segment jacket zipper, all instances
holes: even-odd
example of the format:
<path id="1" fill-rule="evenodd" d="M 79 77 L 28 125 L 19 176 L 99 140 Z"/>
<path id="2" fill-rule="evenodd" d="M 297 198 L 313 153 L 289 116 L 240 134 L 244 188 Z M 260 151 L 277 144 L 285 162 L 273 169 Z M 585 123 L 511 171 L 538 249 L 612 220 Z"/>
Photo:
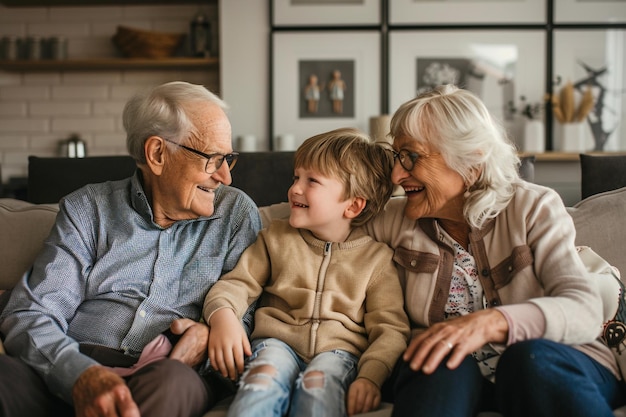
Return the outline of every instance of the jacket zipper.
<path id="1" fill-rule="evenodd" d="M 318 274 L 318 278 L 312 317 L 312 325 L 311 330 L 309 351 L 311 356 L 315 353 L 316 339 L 317 333 L 320 323 L 320 314 L 321 298 L 324 287 L 327 269 L 330 262 L 332 242 L 326 242 L 324 246 L 323 260 Z"/>

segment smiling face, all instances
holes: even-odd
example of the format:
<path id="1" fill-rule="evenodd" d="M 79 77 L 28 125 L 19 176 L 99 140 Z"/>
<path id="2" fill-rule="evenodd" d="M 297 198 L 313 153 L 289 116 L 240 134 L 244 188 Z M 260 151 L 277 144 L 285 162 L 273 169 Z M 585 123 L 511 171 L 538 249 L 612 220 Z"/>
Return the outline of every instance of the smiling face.
<path id="1" fill-rule="evenodd" d="M 292 227 L 308 229 L 319 239 L 334 242 L 340 242 L 346 239 L 350 231 L 351 218 L 346 215 L 353 203 L 353 199 L 344 199 L 344 186 L 338 179 L 325 176 L 313 169 L 295 168 L 294 182 L 288 192 L 288 197 L 291 207 L 289 222 Z"/>
<path id="2" fill-rule="evenodd" d="M 403 168 L 400 162 L 396 159 L 392 173 L 392 180 L 394 184 L 402 186 L 407 196 L 407 203 L 405 207 L 405 215 L 411 219 L 428 218 L 448 219 L 458 221 L 463 220 L 463 194 L 466 188 L 463 179 L 460 174 L 448 167 L 442 156 L 427 143 L 421 143 L 414 139 L 404 135 L 394 138 L 393 148 L 396 152 L 405 150 L 419 154 L 414 167 L 410 172 Z"/>
<path id="3" fill-rule="evenodd" d="M 233 181 L 226 161 L 213 174 L 208 174 L 205 169 L 208 160 L 162 139 L 165 154 L 162 169 L 152 187 L 152 199 L 155 221 L 162 226 L 166 227 L 178 220 L 193 219 L 203 216 L 211 216 L 214 211 L 215 190 L 222 184 L 228 185 Z M 224 111 L 216 104 L 205 102 L 191 104 L 187 113 L 196 129 L 182 144 L 208 154 L 217 153 L 226 154 L 232 152 L 231 135 L 231 125 Z"/>

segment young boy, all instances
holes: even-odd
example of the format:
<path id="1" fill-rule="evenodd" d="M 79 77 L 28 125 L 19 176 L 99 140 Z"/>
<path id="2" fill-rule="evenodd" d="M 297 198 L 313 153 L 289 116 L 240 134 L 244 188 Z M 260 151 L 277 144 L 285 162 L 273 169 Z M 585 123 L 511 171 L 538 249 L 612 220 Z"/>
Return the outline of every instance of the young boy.
<path id="1" fill-rule="evenodd" d="M 213 367 L 234 380 L 244 369 L 244 355 L 248 356 L 238 392 L 229 410 L 229 416 L 284 416 L 290 408 L 291 416 L 346 416 L 378 408 L 381 396 L 380 389 L 399 356 L 407 347 L 409 324 L 403 306 L 402 290 L 389 247 L 373 240 L 359 227 L 381 211 L 392 194 L 390 153 L 354 129 L 339 129 L 309 138 L 296 150 L 294 181 L 288 192 L 290 220 L 275 220 L 258 235 L 257 241 L 244 252 L 235 268 L 224 276 L 212 287 L 205 300 L 203 315 L 210 327 L 209 356 Z M 258 300 L 251 343 L 239 321 L 249 305 Z"/>

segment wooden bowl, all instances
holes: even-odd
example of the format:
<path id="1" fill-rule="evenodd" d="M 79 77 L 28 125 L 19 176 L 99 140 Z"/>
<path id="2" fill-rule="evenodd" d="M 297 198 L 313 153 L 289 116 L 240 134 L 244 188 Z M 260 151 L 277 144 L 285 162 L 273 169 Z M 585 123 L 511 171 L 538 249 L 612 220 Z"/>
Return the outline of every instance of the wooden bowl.
<path id="1" fill-rule="evenodd" d="M 113 43 L 117 46 L 124 57 L 131 58 L 165 58 L 173 56 L 176 51 L 185 37 L 185 33 L 167 33 L 136 29 L 122 26 L 118 26 L 116 34 L 112 38 Z"/>

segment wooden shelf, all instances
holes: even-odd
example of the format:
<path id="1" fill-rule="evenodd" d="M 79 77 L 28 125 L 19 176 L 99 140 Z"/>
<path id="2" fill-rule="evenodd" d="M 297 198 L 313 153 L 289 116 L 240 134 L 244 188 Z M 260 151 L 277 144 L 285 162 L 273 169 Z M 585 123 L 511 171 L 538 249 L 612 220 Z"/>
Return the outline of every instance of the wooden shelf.
<path id="1" fill-rule="evenodd" d="M 201 69 L 216 66 L 220 63 L 218 58 L 173 57 L 164 59 L 130 58 L 100 58 L 78 59 L 56 60 L 0 60 L 0 70 L 11 71 L 41 72 L 50 71 L 84 71 L 107 70 L 132 70 L 155 69 L 170 70 L 183 69 Z"/>
<path id="2" fill-rule="evenodd" d="M 530 153 L 521 153 L 520 156 L 536 155 L 536 161 L 557 162 L 564 162 L 579 161 L 579 153 L 553 152 L 547 152 L 543 153 L 536 154 Z M 620 155 L 624 154 L 624 152 L 583 152 L 591 155 Z"/>
<path id="3" fill-rule="evenodd" d="M 83 0 L 0 0 L 0 3 L 8 7 L 43 7 L 66 6 L 92 6 L 96 5 L 100 6 L 121 5 L 160 5 L 183 4 L 216 4 L 218 0 L 181 0 L 177 2 L 173 2 L 172 0 L 91 0 L 87 1 Z"/>

